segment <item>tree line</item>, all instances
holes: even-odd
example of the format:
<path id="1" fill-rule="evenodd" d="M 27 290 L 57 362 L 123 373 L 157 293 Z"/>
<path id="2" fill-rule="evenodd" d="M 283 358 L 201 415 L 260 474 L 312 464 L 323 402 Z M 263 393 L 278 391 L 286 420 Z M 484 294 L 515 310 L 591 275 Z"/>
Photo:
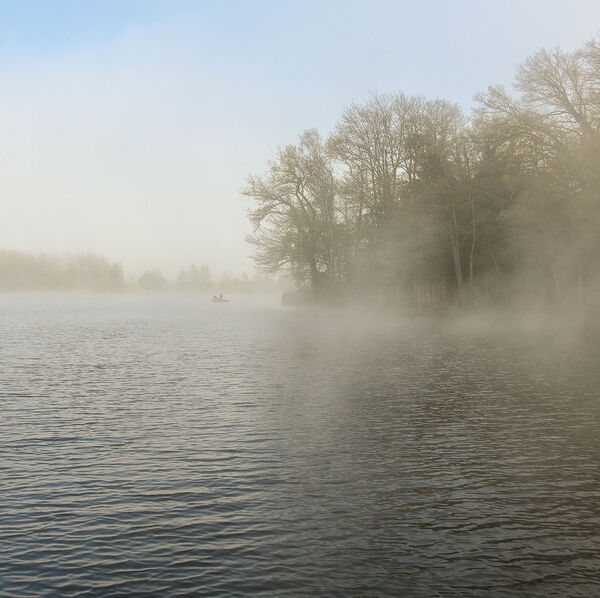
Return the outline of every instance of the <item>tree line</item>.
<path id="1" fill-rule="evenodd" d="M 15 251 L 0 250 L 0 291 L 49 290 L 53 291 L 60 290 L 120 291 L 126 287 L 122 265 L 117 262 L 112 262 L 104 257 L 89 253 L 60 257 L 43 254 L 39 255 Z"/>
<path id="2" fill-rule="evenodd" d="M 349 105 L 326 140 L 315 130 L 304 131 L 297 144 L 280 148 L 263 175 L 250 175 L 242 192 L 254 200 L 249 215 L 254 231 L 249 240 L 256 248 L 255 259 L 259 268 L 268 272 L 287 270 L 313 298 L 341 298 L 358 294 L 421 307 L 444 304 L 513 303 L 528 300 L 561 303 L 588 298 L 600 284 L 600 43 L 596 38 L 574 52 L 540 50 L 518 68 L 514 94 L 497 85 L 475 96 L 476 106 L 468 116 L 456 105 L 445 100 L 395 94 L 374 94 L 365 103 Z"/>
<path id="3" fill-rule="evenodd" d="M 181 269 L 176 279 L 172 281 L 168 280 L 159 269 L 147 270 L 138 277 L 125 277 L 121 263 L 111 261 L 103 256 L 90 253 L 62 256 L 28 253 L 11 250 L 0 250 L 0 291 L 89 291 L 96 292 L 147 291 L 214 292 L 219 291 L 224 292 L 243 293 L 277 291 L 282 289 L 282 281 L 257 273 L 252 276 L 243 273 L 238 277 L 229 272 L 224 272 L 220 277 L 214 278 L 208 266 L 192 264 L 189 268 Z"/>

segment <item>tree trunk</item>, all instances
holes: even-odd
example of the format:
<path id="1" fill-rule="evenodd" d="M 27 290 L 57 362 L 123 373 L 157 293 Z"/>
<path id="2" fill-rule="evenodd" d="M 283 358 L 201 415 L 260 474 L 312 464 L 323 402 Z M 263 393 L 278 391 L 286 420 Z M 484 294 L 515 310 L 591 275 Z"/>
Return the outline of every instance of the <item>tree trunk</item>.
<path id="1" fill-rule="evenodd" d="M 497 273 L 502 283 L 504 297 L 504 301 L 505 305 L 508 304 L 508 290 L 506 282 L 505 277 L 500 268 L 497 260 L 494 253 L 490 249 L 489 251 Z"/>
<path id="2" fill-rule="evenodd" d="M 578 278 L 578 295 L 580 303 L 583 303 L 584 298 L 583 275 L 583 270 L 582 259 L 580 255 L 578 258 L 578 266 L 577 270 Z"/>
<path id="3" fill-rule="evenodd" d="M 470 251 L 469 262 L 469 280 L 471 284 L 473 283 L 474 273 L 474 255 L 476 244 L 476 225 L 475 208 L 475 204 L 474 200 L 473 193 L 470 193 L 471 212 L 472 218 L 472 239 Z"/>
<path id="4" fill-rule="evenodd" d="M 458 304 L 461 305 L 463 301 L 463 281 L 461 261 L 459 239 L 458 230 L 458 226 L 454 202 L 452 199 L 451 203 L 452 213 L 452 217 L 450 229 L 450 235 L 453 260 L 455 271 L 457 290 L 457 296 Z"/>
<path id="5" fill-rule="evenodd" d="M 310 266 L 311 288 L 313 293 L 317 291 L 318 283 L 318 271 L 315 258 L 312 258 L 310 262 Z"/>
<path id="6" fill-rule="evenodd" d="M 563 302 L 562 301 L 560 285 L 556 271 L 552 262 L 551 261 L 550 266 L 553 280 L 555 289 L 556 297 L 559 303 Z"/>

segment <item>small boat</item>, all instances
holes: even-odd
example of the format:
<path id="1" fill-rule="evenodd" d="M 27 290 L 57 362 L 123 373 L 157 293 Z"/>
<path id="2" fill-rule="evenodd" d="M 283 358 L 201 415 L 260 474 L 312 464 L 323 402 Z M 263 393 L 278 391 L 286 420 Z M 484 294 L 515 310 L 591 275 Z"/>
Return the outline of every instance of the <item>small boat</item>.
<path id="1" fill-rule="evenodd" d="M 211 302 L 218 303 L 222 303 L 229 302 L 229 300 L 223 298 L 222 294 L 218 295 L 220 296 L 213 295 Z"/>

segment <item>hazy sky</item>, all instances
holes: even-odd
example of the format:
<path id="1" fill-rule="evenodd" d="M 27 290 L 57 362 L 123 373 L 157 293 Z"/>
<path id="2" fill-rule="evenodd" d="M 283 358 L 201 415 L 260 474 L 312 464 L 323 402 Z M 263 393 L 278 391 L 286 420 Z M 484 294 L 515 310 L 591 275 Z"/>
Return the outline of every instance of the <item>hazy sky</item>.
<path id="1" fill-rule="evenodd" d="M 170 275 L 193 262 L 210 264 L 214 272 L 250 270 L 250 247 L 245 244 L 247 199 L 238 193 L 248 172 L 261 172 L 277 146 L 296 141 L 299 132 L 312 126 L 327 134 L 346 105 L 366 98 L 370 91 L 394 91 L 444 97 L 469 109 L 474 94 L 493 83 L 511 84 L 517 64 L 541 47 L 576 48 L 600 32 L 600 0 L 408 1 L 209 1 L 5 0 L 0 5 L 0 248 L 56 253 L 94 251 L 122 261 L 128 273 L 139 274 L 144 268 L 158 266 Z"/>

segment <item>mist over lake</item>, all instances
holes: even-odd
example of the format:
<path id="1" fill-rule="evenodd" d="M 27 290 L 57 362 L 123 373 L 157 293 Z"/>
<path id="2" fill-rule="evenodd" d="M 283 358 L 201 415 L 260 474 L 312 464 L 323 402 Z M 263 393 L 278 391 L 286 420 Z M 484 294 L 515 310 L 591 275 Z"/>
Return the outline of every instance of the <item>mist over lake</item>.
<path id="1" fill-rule="evenodd" d="M 454 598 L 600 597 L 600 2 L 596 0 L 455 0 L 286 0 L 30 0 L 0 4 L 0 598 L 259 597 Z"/>
<path id="2" fill-rule="evenodd" d="M 363 312 L 281 308 L 278 296 L 240 297 L 224 306 L 186 295 L 13 295 L 0 296 L 1 377 L 0 594 L 9 596 L 76 595 L 282 595 L 540 596 L 557 595 L 592 596 L 598 586 L 597 549 L 600 538 L 599 339 L 538 322 L 529 325 L 490 318 L 459 321 L 430 316 L 392 319 Z"/>

